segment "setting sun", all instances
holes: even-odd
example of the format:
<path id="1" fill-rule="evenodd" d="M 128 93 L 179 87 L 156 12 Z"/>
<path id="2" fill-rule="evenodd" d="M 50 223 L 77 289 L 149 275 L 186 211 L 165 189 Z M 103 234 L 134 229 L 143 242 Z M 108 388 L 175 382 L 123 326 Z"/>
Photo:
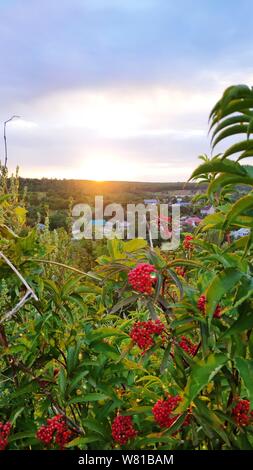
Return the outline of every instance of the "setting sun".
<path id="1" fill-rule="evenodd" d="M 130 177 L 129 170 L 126 166 L 126 162 L 119 158 L 114 157 L 104 154 L 106 155 L 96 155 L 91 157 L 86 160 L 83 166 L 82 171 L 82 176 L 84 179 L 97 181 L 120 180 Z"/>

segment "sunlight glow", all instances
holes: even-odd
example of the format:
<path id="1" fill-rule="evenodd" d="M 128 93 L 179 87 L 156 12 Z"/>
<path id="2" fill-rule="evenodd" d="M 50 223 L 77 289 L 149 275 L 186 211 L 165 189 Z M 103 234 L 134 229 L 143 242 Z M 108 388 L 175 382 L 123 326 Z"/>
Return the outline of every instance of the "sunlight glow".
<path id="1" fill-rule="evenodd" d="M 129 168 L 127 168 L 127 162 L 113 156 L 104 154 L 105 155 L 94 155 L 86 159 L 80 170 L 80 178 L 84 179 L 97 181 L 124 180 L 131 178 L 131 173 L 129 172 Z"/>

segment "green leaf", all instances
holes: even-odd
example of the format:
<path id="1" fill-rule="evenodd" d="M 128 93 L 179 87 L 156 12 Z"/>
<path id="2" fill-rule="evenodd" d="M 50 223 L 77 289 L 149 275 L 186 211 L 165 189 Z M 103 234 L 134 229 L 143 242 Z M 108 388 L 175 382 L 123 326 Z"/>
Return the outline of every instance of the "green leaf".
<path id="1" fill-rule="evenodd" d="M 235 268 L 226 268 L 215 276 L 206 290 L 205 293 L 207 301 L 206 306 L 206 311 L 210 318 L 213 314 L 217 305 L 222 298 L 226 293 L 231 291 L 241 279 L 243 275 L 243 273 Z"/>
<path id="2" fill-rule="evenodd" d="M 253 313 L 250 311 L 245 313 L 243 311 L 240 316 L 232 325 L 222 336 L 222 338 L 226 337 L 243 332 L 244 331 L 253 328 Z"/>
<path id="3" fill-rule="evenodd" d="M 98 328 L 91 333 L 90 340 L 91 343 L 95 341 L 97 341 L 106 338 L 106 337 L 121 336 L 129 337 L 129 335 L 119 328 L 113 327 L 100 327 L 102 328 Z"/>
<path id="4" fill-rule="evenodd" d="M 117 312 L 125 307 L 126 307 L 134 303 L 138 299 L 139 295 L 140 294 L 134 294 L 130 296 L 121 300 L 113 306 L 113 307 L 110 312 L 112 314 Z"/>
<path id="5" fill-rule="evenodd" d="M 125 257 L 124 250 L 124 242 L 115 238 L 116 239 L 108 240 L 107 242 L 107 246 L 109 253 L 113 260 L 119 259 L 123 259 Z"/>
<path id="6" fill-rule="evenodd" d="M 86 375 L 88 375 L 89 371 L 83 371 L 79 373 L 78 373 L 71 382 L 69 386 L 69 393 L 71 393 L 76 388 Z"/>
<path id="7" fill-rule="evenodd" d="M 163 436 L 160 431 L 159 433 L 152 433 L 147 435 L 147 437 L 137 437 L 135 441 L 137 448 L 144 449 L 146 448 L 146 445 L 150 446 L 156 444 L 165 443 L 171 447 L 169 448 L 173 448 L 176 444 L 176 439 L 173 438 L 167 433 Z"/>
<path id="8" fill-rule="evenodd" d="M 240 112 L 244 113 L 253 107 L 253 99 L 251 98 L 243 99 L 245 100 L 239 99 L 232 99 L 228 104 L 224 105 L 224 102 L 221 102 L 221 105 L 219 113 L 217 117 L 216 122 L 222 118 L 227 116 L 236 112 Z"/>
<path id="9" fill-rule="evenodd" d="M 169 267 L 180 266 L 188 266 L 194 268 L 203 268 L 203 264 L 198 261 L 194 260 L 192 260 L 177 258 L 179 259 L 176 259 L 167 263 L 167 264 Z"/>
<path id="10" fill-rule="evenodd" d="M 171 354 L 171 343 L 169 343 L 166 348 L 164 352 L 164 353 L 160 368 L 160 373 L 163 374 L 168 366 L 168 364 L 171 359 L 170 352 Z"/>
<path id="11" fill-rule="evenodd" d="M 82 437 L 78 437 L 74 439 L 65 445 L 66 448 L 83 446 L 90 443 L 97 442 L 99 441 L 99 437 L 95 435 L 94 436 Z"/>
<path id="12" fill-rule="evenodd" d="M 252 152 L 250 155 L 252 155 L 253 153 L 253 141 L 252 139 L 248 139 L 235 144 L 229 147 L 229 149 L 224 153 L 223 158 L 227 158 L 227 157 L 239 152 L 243 151 Z"/>
<path id="13" fill-rule="evenodd" d="M 25 220 L 26 220 L 26 216 L 27 210 L 23 207 L 18 206 L 14 208 L 14 212 L 18 220 L 21 225 L 24 224 Z"/>
<path id="14" fill-rule="evenodd" d="M 83 422 L 83 426 L 91 431 L 92 431 L 99 434 L 104 437 L 106 436 L 106 430 L 104 424 L 100 424 L 97 420 L 98 419 L 85 419 Z"/>
<path id="15" fill-rule="evenodd" d="M 9 199 L 13 198 L 12 197 L 12 194 L 4 194 L 0 196 L 0 205 Z"/>
<path id="16" fill-rule="evenodd" d="M 168 435 L 173 435 L 175 433 L 180 429 L 184 422 L 187 415 L 187 412 L 186 412 L 181 415 L 179 415 L 172 425 L 170 427 L 168 431 Z"/>
<path id="17" fill-rule="evenodd" d="M 217 229 L 222 228 L 224 221 L 224 214 L 218 212 L 218 213 L 211 214 L 205 217 L 199 225 L 197 231 L 207 231 L 211 229 Z"/>
<path id="18" fill-rule="evenodd" d="M 143 239 L 139 238 L 135 238 L 124 243 L 124 251 L 130 253 L 134 252 L 147 247 L 147 241 Z"/>
<path id="19" fill-rule="evenodd" d="M 67 368 L 68 374 L 72 374 L 70 373 L 77 367 L 78 361 L 78 357 L 80 350 L 80 344 L 75 345 L 77 346 L 70 346 L 67 350 Z"/>
<path id="20" fill-rule="evenodd" d="M 240 125 L 235 125 L 231 126 L 219 133 L 219 134 L 215 140 L 214 141 L 212 145 L 213 148 L 222 140 L 225 138 L 232 136 L 236 134 L 246 133 L 248 130 L 248 125 L 238 124 Z"/>
<path id="21" fill-rule="evenodd" d="M 233 222 L 236 218 L 237 217 L 246 211 L 253 208 L 253 194 L 249 194 L 247 195 L 242 197 L 232 205 L 231 209 L 229 211 L 226 215 L 224 222 L 224 227 Z M 253 217 L 252 219 L 252 225 L 253 223 Z"/>
<path id="22" fill-rule="evenodd" d="M 66 396 L 65 395 L 67 383 L 66 378 L 65 372 L 63 367 L 61 367 L 58 377 L 58 383 L 59 387 L 62 397 Z"/>
<path id="23" fill-rule="evenodd" d="M 0 227 L 0 236 L 6 239 L 10 240 L 14 240 L 19 238 L 10 228 L 5 225 L 1 224 Z"/>
<path id="24" fill-rule="evenodd" d="M 236 111 L 231 111 L 231 103 L 234 104 L 235 102 L 241 105 L 246 108 L 251 107 L 251 102 L 250 98 L 252 97 L 252 89 L 246 85 L 238 84 L 240 85 L 233 85 L 226 88 L 221 98 L 215 105 L 211 111 L 209 118 L 210 120 L 212 117 L 213 123 L 216 119 L 219 120 L 224 116 L 224 111 L 228 110 L 228 114 Z"/>
<path id="25" fill-rule="evenodd" d="M 151 319 L 155 321 L 156 320 L 158 319 L 158 316 L 156 311 L 154 307 L 154 305 L 152 301 L 150 301 L 147 303 L 147 307 L 149 311 Z"/>
<path id="26" fill-rule="evenodd" d="M 248 360 L 241 357 L 237 357 L 236 359 L 235 357 L 235 363 L 237 370 L 238 370 L 241 377 L 247 390 L 249 399 L 251 403 L 251 407 L 253 407 L 253 360 Z"/>
<path id="27" fill-rule="evenodd" d="M 78 396 L 72 399 L 68 402 L 69 404 L 80 403 L 85 403 L 90 402 L 107 400 L 109 398 L 107 395 L 99 393 L 89 393 L 84 396 Z"/>
<path id="28" fill-rule="evenodd" d="M 33 432 L 29 431 L 26 431 L 13 434 L 9 436 L 8 441 L 10 443 L 14 442 L 18 440 L 30 438 L 34 438 L 35 436 L 36 431 L 34 430 Z"/>
<path id="29" fill-rule="evenodd" d="M 248 124 L 247 129 L 247 138 L 249 139 L 250 134 L 253 132 L 253 118 L 251 118 Z"/>
<path id="30" fill-rule="evenodd" d="M 246 172 L 242 166 L 238 163 L 230 160 L 228 159 L 221 159 L 216 157 L 209 162 L 201 164 L 192 174 L 190 178 L 191 179 L 195 178 L 201 175 L 211 173 L 224 173 L 235 174 L 239 176 L 243 176 L 247 173 Z"/>
<path id="31" fill-rule="evenodd" d="M 25 394 L 30 395 L 34 392 L 37 391 L 38 387 L 38 383 L 32 382 L 30 383 L 25 385 L 20 388 L 11 395 L 12 398 L 16 398 L 21 396 Z"/>
<path id="32" fill-rule="evenodd" d="M 172 270 L 168 268 L 166 270 L 170 278 L 173 280 L 179 291 L 180 296 L 180 300 L 182 300 L 184 294 L 183 287 L 182 283 L 176 273 Z"/>
<path id="33" fill-rule="evenodd" d="M 137 406 L 127 409 L 127 410 L 126 414 L 128 415 L 143 414 L 147 414 L 151 415 L 152 413 L 152 406 Z"/>
<path id="34" fill-rule="evenodd" d="M 155 375 L 144 375 L 144 377 L 141 377 L 137 382 L 137 383 L 148 382 L 149 384 L 152 383 L 157 383 L 157 385 L 163 388 L 163 383 L 161 379 L 157 376 Z"/>
<path id="35" fill-rule="evenodd" d="M 212 193 L 213 193 L 219 190 L 221 189 L 219 188 L 224 188 L 229 185 L 234 185 L 241 184 L 251 186 L 253 186 L 253 178 L 252 176 L 248 174 L 243 176 L 234 175 L 230 175 L 225 173 L 223 173 L 218 176 L 209 184 L 208 188 L 208 192 L 209 198 Z"/>
<path id="36" fill-rule="evenodd" d="M 14 412 L 14 415 L 13 412 L 9 420 L 11 422 L 12 426 L 15 425 L 16 421 L 18 418 L 23 412 L 25 408 L 23 405 L 22 407 Z"/>
<path id="37" fill-rule="evenodd" d="M 211 141 L 213 141 L 214 138 L 217 133 L 223 129 L 234 124 L 250 123 L 250 117 L 245 114 L 241 114 L 239 115 L 233 116 L 225 119 L 220 122 L 215 128 L 214 132 L 213 132 Z"/>
<path id="38" fill-rule="evenodd" d="M 223 354 L 211 354 L 205 359 L 200 360 L 193 366 L 185 388 L 182 394 L 182 401 L 179 406 L 175 411 L 180 413 L 184 411 L 189 407 L 191 403 L 205 386 L 210 382 L 228 360 L 227 356 Z"/>
<path id="39" fill-rule="evenodd" d="M 195 399 L 195 403 L 197 407 L 197 411 L 201 417 L 205 419 L 207 424 L 216 432 L 229 447 L 231 447 L 231 444 L 226 433 L 223 428 L 223 423 L 221 419 L 209 408 L 208 407 L 206 403 L 199 399 Z"/>
<path id="40" fill-rule="evenodd" d="M 231 307 L 236 308 L 242 304 L 245 300 L 253 296 L 253 278 L 251 277 L 244 277 L 243 281 L 237 290 L 236 295 L 234 299 L 233 306 Z"/>

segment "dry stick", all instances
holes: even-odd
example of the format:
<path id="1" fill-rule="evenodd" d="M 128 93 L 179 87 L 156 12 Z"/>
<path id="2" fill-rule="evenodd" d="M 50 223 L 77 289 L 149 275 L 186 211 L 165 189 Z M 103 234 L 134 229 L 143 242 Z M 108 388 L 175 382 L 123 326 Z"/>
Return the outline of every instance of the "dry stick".
<path id="1" fill-rule="evenodd" d="M 36 300 L 39 300 L 35 294 L 26 281 L 20 273 L 6 256 L 0 251 L 0 256 L 5 262 L 12 270 L 21 281 L 25 287 L 26 287 L 27 291 L 25 295 L 16 305 L 13 309 L 5 314 L 0 320 L 0 343 L 4 348 L 8 348 L 8 341 L 5 332 L 4 326 L 1 325 L 6 321 L 11 319 L 22 307 L 31 296 Z M 13 357 L 8 354 L 7 359 L 12 369 L 14 382 L 17 387 L 18 384 L 16 374 L 16 370 Z"/>
<path id="2" fill-rule="evenodd" d="M 25 295 L 16 305 L 13 309 L 5 314 L 0 320 L 0 324 L 4 323 L 6 321 L 10 320 L 23 306 L 27 301 L 31 297 L 38 301 L 38 298 L 34 292 L 26 281 L 21 274 L 15 267 L 7 257 L 1 252 L 0 251 L 0 256 L 12 270 L 21 281 L 24 286 L 26 287 L 27 291 Z"/>
<path id="3" fill-rule="evenodd" d="M 22 307 L 27 301 L 31 296 L 32 298 L 32 293 L 30 292 L 26 292 L 25 296 L 20 300 L 12 310 L 8 312 L 1 318 L 0 323 L 1 324 L 11 319 Z"/>
<path id="4" fill-rule="evenodd" d="M 26 281 L 20 273 L 6 256 L 1 252 L 0 253 L 0 258 L 1 256 L 4 260 L 11 268 L 19 278 L 25 286 L 27 289 L 27 290 L 32 292 L 35 299 L 36 300 L 38 300 L 37 296 L 35 294 L 32 290 L 28 283 Z"/>

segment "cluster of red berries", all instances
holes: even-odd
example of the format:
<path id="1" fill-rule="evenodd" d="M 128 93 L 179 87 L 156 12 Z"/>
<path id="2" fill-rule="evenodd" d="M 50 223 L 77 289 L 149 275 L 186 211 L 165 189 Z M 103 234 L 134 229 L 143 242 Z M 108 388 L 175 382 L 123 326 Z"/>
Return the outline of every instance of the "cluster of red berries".
<path id="1" fill-rule="evenodd" d="M 244 427 L 252 423 L 253 421 L 253 411 L 250 411 L 250 404 L 249 400 L 245 400 L 241 399 L 235 403 L 235 405 L 232 410 L 232 415 L 234 418 L 238 426 L 242 426 Z"/>
<path id="2" fill-rule="evenodd" d="M 207 300 L 205 295 L 201 295 L 198 300 L 197 305 L 198 309 L 203 313 L 205 314 L 206 306 L 206 304 Z M 214 318 L 220 318 L 222 314 L 222 307 L 218 304 L 216 307 L 215 311 L 213 315 Z"/>
<path id="3" fill-rule="evenodd" d="M 133 438 L 137 435 L 137 431 L 135 429 L 133 425 L 132 418 L 131 416 L 124 416 L 118 415 L 114 420 L 111 427 L 113 439 L 121 445 L 125 445 L 129 440 Z"/>
<path id="4" fill-rule="evenodd" d="M 193 236 L 189 235 L 186 235 L 183 241 L 183 248 L 186 250 L 191 250 L 193 248 L 193 244 L 191 243 L 193 239 Z"/>
<path id="5" fill-rule="evenodd" d="M 170 428 L 175 421 L 178 417 L 178 415 L 174 415 L 172 414 L 173 412 L 181 401 L 181 397 L 178 395 L 174 396 L 170 396 L 165 400 L 160 399 L 154 406 L 152 409 L 152 412 L 154 416 L 155 420 L 159 425 L 162 428 L 167 427 L 165 428 Z"/>
<path id="6" fill-rule="evenodd" d="M 37 433 L 37 438 L 42 441 L 45 445 L 49 445 L 54 442 L 59 446 L 62 451 L 65 445 L 70 441 L 73 433 L 69 430 L 67 426 L 65 417 L 59 414 L 51 418 L 47 419 L 47 424 L 41 426 Z"/>
<path id="7" fill-rule="evenodd" d="M 186 273 L 185 269 L 184 268 L 179 266 L 180 267 L 176 267 L 175 269 L 177 274 L 178 275 L 182 277 L 185 277 Z"/>
<path id="8" fill-rule="evenodd" d="M 128 277 L 128 281 L 132 288 L 137 291 L 143 293 L 151 295 L 153 286 L 155 284 L 157 279 L 156 275 L 157 271 L 153 265 L 146 263 L 140 263 L 133 269 L 129 272 Z"/>
<path id="9" fill-rule="evenodd" d="M 198 345 L 194 344 L 190 339 L 185 336 L 182 336 L 180 342 L 179 341 L 179 346 L 188 354 L 192 356 L 196 356 L 195 355 L 197 351 Z"/>
<path id="10" fill-rule="evenodd" d="M 11 423 L 9 422 L 4 423 L 0 422 L 0 451 L 5 450 L 8 444 L 8 439 L 11 429 Z"/>
<path id="11" fill-rule="evenodd" d="M 158 319 L 154 321 L 152 320 L 144 322 L 139 321 L 134 324 L 132 329 L 129 334 L 134 343 L 136 343 L 139 347 L 141 349 L 145 352 L 149 349 L 154 345 L 154 340 L 153 336 L 156 335 L 161 336 L 165 329 L 165 325 Z"/>

